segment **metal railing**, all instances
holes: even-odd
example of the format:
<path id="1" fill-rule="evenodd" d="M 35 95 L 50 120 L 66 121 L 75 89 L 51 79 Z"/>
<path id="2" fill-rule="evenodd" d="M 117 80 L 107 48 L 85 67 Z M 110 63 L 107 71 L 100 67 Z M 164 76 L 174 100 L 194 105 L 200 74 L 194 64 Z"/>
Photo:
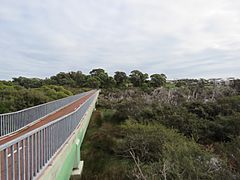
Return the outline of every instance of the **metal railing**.
<path id="1" fill-rule="evenodd" d="M 84 96 L 91 92 L 87 92 L 83 93 L 68 97 L 61 99 L 36 106 L 25 109 L 15 112 L 3 114 L 0 114 L 0 137 L 6 135 L 7 135 L 18 130 L 31 123 L 37 120 L 42 118 L 47 115 L 54 112 L 59 109 L 79 99 Z"/>
<path id="2" fill-rule="evenodd" d="M 47 166 L 50 161 L 54 156 L 61 148 L 65 143 L 80 123 L 86 112 L 91 105 L 96 105 L 93 102 L 98 94 L 97 92 L 89 98 L 77 109 L 73 112 L 67 115 L 49 123 L 30 132 L 12 141 L 7 143 L 0 146 L 0 179 L 3 180 L 14 179 L 31 180 L 36 178 L 43 169 Z"/>

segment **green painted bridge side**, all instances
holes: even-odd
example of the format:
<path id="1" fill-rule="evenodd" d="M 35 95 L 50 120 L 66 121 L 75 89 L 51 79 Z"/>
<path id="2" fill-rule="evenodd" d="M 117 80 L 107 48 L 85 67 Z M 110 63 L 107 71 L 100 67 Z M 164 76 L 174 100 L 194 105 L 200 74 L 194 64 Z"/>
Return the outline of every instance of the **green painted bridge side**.
<path id="1" fill-rule="evenodd" d="M 70 147 L 69 150 L 66 155 L 67 157 L 64 162 L 62 167 L 56 179 L 59 180 L 67 180 L 71 176 L 72 170 L 74 166 L 74 162 L 75 164 L 77 161 L 77 166 L 80 160 L 80 151 L 81 145 L 83 141 L 85 134 L 86 131 L 92 114 L 93 108 L 89 113 L 87 117 L 84 120 L 83 126 L 82 127 L 78 133 L 76 137 L 76 139 L 79 139 L 79 145 L 76 145 L 76 143 L 73 144 L 70 150 Z M 61 163 L 60 161 L 59 163 Z"/>
<path id="2" fill-rule="evenodd" d="M 68 180 L 70 177 L 72 173 L 73 168 L 77 168 L 80 161 L 80 148 L 82 143 L 89 123 L 92 113 L 95 108 L 95 106 L 98 96 L 99 92 L 98 90 L 96 97 L 90 106 L 85 115 L 81 121 L 81 123 L 77 130 L 75 130 L 75 133 L 69 140 L 52 161 L 46 168 L 42 174 L 39 178 L 39 179 L 46 180 Z"/>

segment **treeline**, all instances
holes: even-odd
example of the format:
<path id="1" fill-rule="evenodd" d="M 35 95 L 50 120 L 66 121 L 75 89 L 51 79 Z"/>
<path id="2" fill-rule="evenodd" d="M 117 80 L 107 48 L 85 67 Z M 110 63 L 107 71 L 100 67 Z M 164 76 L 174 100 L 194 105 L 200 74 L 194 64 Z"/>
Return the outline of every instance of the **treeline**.
<path id="1" fill-rule="evenodd" d="M 134 70 L 128 75 L 124 72 L 120 71 L 116 71 L 113 76 L 109 76 L 107 72 L 103 69 L 99 68 L 98 69 L 94 69 L 89 72 L 89 74 L 85 74 L 80 71 L 74 72 L 61 72 L 49 78 L 42 79 L 36 78 L 17 77 L 12 79 L 11 83 L 27 88 L 38 88 L 44 85 L 55 85 L 67 87 L 78 88 L 94 88 L 109 89 L 114 88 L 121 89 L 125 89 L 134 87 L 138 87 L 144 90 L 151 88 L 153 89 L 159 87 L 165 87 L 169 88 L 180 87 L 199 87 L 214 86 L 218 85 L 223 86 L 228 86 L 240 92 L 240 79 L 232 80 L 227 84 L 221 83 L 217 83 L 204 79 L 193 79 L 167 80 L 167 76 L 164 74 L 155 74 L 149 75 L 145 73 L 138 70 Z"/>
<path id="2" fill-rule="evenodd" d="M 15 77 L 10 81 L 0 81 L 0 113 L 4 113 L 16 111 L 22 109 L 40 104 L 61 98 L 92 89 L 100 88 L 107 89 L 116 88 L 141 87 L 156 87 L 163 86 L 166 82 L 166 76 L 163 74 L 154 74 L 150 76 L 150 81 L 148 75 L 137 70 L 132 71 L 128 77 L 125 72 L 116 71 L 113 77 L 109 76 L 105 70 L 98 68 L 100 69 L 93 69 L 88 75 L 84 74 L 80 71 L 74 72 L 61 72 L 55 75 L 45 79 L 35 78 L 19 77 Z"/>
<path id="3" fill-rule="evenodd" d="M 114 91 L 138 88 L 144 91 L 156 91 L 154 90 L 161 87 L 163 91 L 168 92 L 170 99 L 168 98 L 171 102 L 171 97 L 179 97 L 180 102 L 181 97 L 185 99 L 198 99 L 213 100 L 220 96 L 226 96 L 240 94 L 240 81 L 239 79 L 231 81 L 227 86 L 223 84 L 216 84 L 210 81 L 203 79 L 184 79 L 172 81 L 167 80 L 167 76 L 164 74 L 155 74 L 149 75 L 138 70 L 133 70 L 128 76 L 125 72 L 119 71 L 115 72 L 113 76 L 110 76 L 104 69 L 98 68 L 90 71 L 89 74 L 85 74 L 80 71 L 74 72 L 61 72 L 48 78 L 42 79 L 38 78 L 16 77 L 9 81 L 0 81 L 0 113 L 4 113 L 18 110 L 33 106 L 53 100 L 61 98 L 84 91 L 95 88 L 108 89 L 114 89 Z M 161 97 L 160 95 L 155 98 Z M 185 94 L 181 93 L 185 91 Z"/>
<path id="4" fill-rule="evenodd" d="M 56 85 L 73 87 L 77 88 L 81 87 L 94 88 L 111 88 L 115 87 L 119 88 L 130 87 L 158 87 L 162 86 L 166 84 L 166 80 L 167 78 L 165 74 L 154 74 L 149 76 L 147 73 L 143 73 L 138 70 L 134 70 L 128 75 L 124 72 L 119 71 L 115 72 L 113 77 L 109 76 L 105 70 L 98 68 L 100 69 L 93 69 L 88 75 L 84 74 L 80 71 L 74 72 L 66 72 L 68 73 L 61 72 L 56 75 L 49 78 L 44 79 L 34 78 L 29 78 L 23 77 L 13 78 L 13 83 L 22 86 L 26 88 L 36 88 L 40 87 L 44 85 Z"/>

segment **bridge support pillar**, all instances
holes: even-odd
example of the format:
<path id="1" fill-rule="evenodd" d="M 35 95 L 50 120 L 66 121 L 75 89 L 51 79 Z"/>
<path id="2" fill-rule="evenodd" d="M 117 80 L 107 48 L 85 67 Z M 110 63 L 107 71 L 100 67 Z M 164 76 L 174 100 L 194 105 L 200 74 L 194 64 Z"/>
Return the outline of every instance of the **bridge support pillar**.
<path id="1" fill-rule="evenodd" d="M 73 170 L 71 175 L 70 180 L 78 180 L 80 179 L 83 168 L 83 163 L 84 165 L 83 161 L 80 161 L 80 149 L 81 143 L 79 138 L 78 138 L 75 143 L 76 145 L 75 157 L 73 166 Z"/>
<path id="2" fill-rule="evenodd" d="M 79 165 L 80 159 L 80 144 L 81 146 L 80 141 L 78 138 L 76 141 L 76 145 L 75 158 L 73 168 L 74 170 L 76 168 L 77 169 Z"/>
<path id="3" fill-rule="evenodd" d="M 71 180 L 80 180 L 83 168 L 83 166 L 84 162 L 82 161 L 80 161 L 78 167 L 73 169 L 70 179 Z"/>

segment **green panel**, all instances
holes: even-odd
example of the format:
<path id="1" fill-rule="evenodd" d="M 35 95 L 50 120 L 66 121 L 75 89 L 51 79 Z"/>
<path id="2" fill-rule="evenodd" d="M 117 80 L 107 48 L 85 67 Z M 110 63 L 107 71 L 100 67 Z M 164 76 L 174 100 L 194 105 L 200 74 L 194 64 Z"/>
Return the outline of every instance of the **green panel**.
<path id="1" fill-rule="evenodd" d="M 59 173 L 58 174 L 56 179 L 59 180 L 65 180 L 69 179 L 69 176 L 70 178 L 72 172 L 72 168 L 74 163 L 76 151 L 76 146 L 74 143 L 71 149 L 69 147 L 70 151 L 66 155 L 67 157 L 64 162 L 62 162 L 62 167 Z M 61 163 L 61 162 L 57 162 L 60 163 Z"/>

